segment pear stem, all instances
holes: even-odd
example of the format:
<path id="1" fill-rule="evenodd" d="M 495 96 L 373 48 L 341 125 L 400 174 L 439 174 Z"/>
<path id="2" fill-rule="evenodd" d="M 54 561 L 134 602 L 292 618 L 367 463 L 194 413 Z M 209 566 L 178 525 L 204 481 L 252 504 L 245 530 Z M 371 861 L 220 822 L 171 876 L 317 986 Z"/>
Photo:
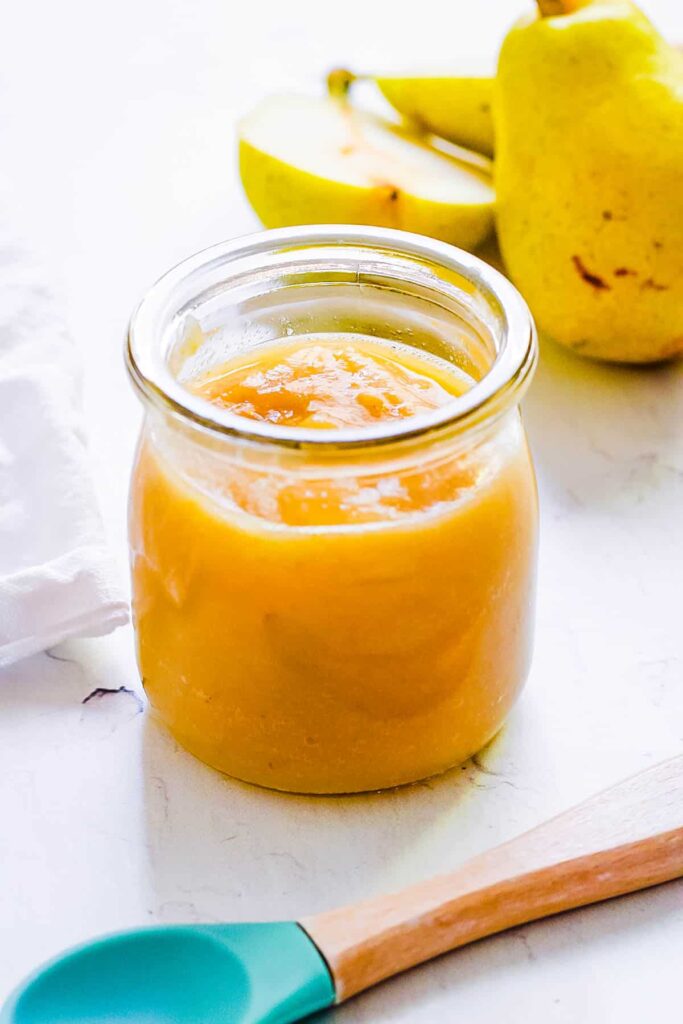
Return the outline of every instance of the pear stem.
<path id="1" fill-rule="evenodd" d="M 559 16 L 571 13 L 574 9 L 575 5 L 571 0 L 536 0 L 540 13 L 542 17 L 548 17 Z"/>
<path id="2" fill-rule="evenodd" d="M 350 70 L 343 68 L 335 68 L 328 73 L 327 80 L 327 87 L 329 95 L 333 98 L 340 99 L 347 97 L 351 87 L 358 77 Z"/>

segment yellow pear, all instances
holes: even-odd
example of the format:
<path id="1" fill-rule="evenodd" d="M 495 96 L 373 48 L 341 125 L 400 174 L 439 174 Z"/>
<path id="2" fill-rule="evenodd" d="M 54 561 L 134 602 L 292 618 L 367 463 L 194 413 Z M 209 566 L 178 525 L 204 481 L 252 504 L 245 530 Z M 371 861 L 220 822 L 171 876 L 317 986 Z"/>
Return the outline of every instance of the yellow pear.
<path id="1" fill-rule="evenodd" d="M 653 362 L 683 352 L 683 57 L 665 42 L 642 13 L 628 0 L 538 0 L 539 11 L 511 29 L 500 54 L 494 97 L 496 152 L 497 230 L 504 261 L 511 276 L 528 301 L 541 330 L 581 354 L 614 361 Z"/>
<path id="2" fill-rule="evenodd" d="M 493 77 L 480 75 L 426 75 L 378 76 L 376 82 L 384 96 L 398 112 L 424 129 L 453 143 L 490 156 L 494 151 L 492 111 Z"/>
<path id="3" fill-rule="evenodd" d="M 401 127 L 352 107 L 345 99 L 277 95 L 265 100 L 239 124 L 239 160 L 241 177 L 248 199 L 266 227 L 314 223 L 355 223 L 399 228 L 435 237 L 471 250 L 492 232 L 494 196 L 488 160 L 475 154 L 459 160 Z"/>

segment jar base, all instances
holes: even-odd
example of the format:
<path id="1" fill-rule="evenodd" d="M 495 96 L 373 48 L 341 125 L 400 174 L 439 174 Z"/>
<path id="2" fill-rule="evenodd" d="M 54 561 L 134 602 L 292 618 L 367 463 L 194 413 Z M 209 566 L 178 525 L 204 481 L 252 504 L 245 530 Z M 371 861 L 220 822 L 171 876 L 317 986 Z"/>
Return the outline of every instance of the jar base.
<path id="1" fill-rule="evenodd" d="M 314 785 L 293 782 L 279 782 L 273 779 L 266 779 L 259 773 L 234 770 L 217 763 L 211 756 L 201 752 L 197 746 L 173 730 L 167 729 L 182 748 L 202 763 L 230 779 L 265 790 L 278 793 L 303 796 L 340 797 L 385 792 L 409 786 L 442 776 L 464 764 L 492 742 L 504 727 L 506 721 L 501 721 L 492 732 L 465 754 L 443 765 L 438 765 L 408 776 L 391 780 L 362 783 L 345 786 L 339 785 Z M 163 728 L 169 728 L 162 722 Z"/>

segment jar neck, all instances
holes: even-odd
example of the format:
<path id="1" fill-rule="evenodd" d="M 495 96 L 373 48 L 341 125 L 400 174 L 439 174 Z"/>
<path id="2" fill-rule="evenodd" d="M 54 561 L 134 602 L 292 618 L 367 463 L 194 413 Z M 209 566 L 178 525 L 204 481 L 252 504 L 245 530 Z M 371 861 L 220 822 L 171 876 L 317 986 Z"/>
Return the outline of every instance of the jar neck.
<path id="1" fill-rule="evenodd" d="M 525 304 L 511 284 L 481 260 L 448 245 L 407 233 L 375 228 L 313 227 L 268 232 L 216 246 L 176 267 L 155 285 L 131 319 L 126 364 L 144 403 L 215 438 L 230 438 L 268 447 L 338 452 L 344 450 L 371 449 L 477 429 L 480 424 L 495 420 L 519 401 L 534 368 L 537 348 L 533 324 Z M 401 421 L 361 430 L 314 431 L 249 421 L 191 394 L 182 384 L 183 375 L 225 359 L 228 353 L 252 348 L 287 334 L 315 331 L 322 321 L 361 333 L 380 333 L 427 350 L 467 370 L 476 382 L 471 389 L 442 408 Z"/>
<path id="2" fill-rule="evenodd" d="M 238 437 L 220 435 L 199 429 L 194 423 L 150 409 L 143 431 L 143 439 L 171 463 L 186 465 L 189 476 L 194 475 L 194 467 L 211 463 L 218 475 L 222 466 L 235 465 L 249 466 L 253 471 L 325 479 L 334 476 L 356 476 L 372 472 L 392 473 L 467 456 L 493 443 L 520 420 L 518 406 L 501 410 L 498 416 L 483 418 L 465 430 L 444 429 L 399 440 L 391 444 L 365 445 L 361 447 L 305 446 L 292 447 L 251 441 Z"/>

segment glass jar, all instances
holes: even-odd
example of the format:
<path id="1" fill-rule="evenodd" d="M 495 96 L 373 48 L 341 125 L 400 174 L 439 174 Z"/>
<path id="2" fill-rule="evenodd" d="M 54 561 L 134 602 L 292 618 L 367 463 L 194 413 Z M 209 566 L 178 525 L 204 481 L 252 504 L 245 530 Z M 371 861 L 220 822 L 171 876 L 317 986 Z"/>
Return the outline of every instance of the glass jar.
<path id="1" fill-rule="evenodd" d="M 132 478 L 130 524 L 134 616 L 140 672 L 151 703 L 178 741 L 202 760 L 239 779 L 282 790 L 315 793 L 353 792 L 394 786 L 439 773 L 474 754 L 497 733 L 526 679 L 531 651 L 537 536 L 537 491 L 518 406 L 536 363 L 537 343 L 529 311 L 513 286 L 485 262 L 443 243 L 398 231 L 350 226 L 315 226 L 271 231 L 217 245 L 181 263 L 155 283 L 131 319 L 126 364 L 146 411 Z M 301 429 L 244 419 L 189 392 L 182 382 L 243 352 L 288 336 L 329 331 L 361 334 L 403 343 L 453 364 L 474 379 L 472 388 L 437 410 L 359 430 Z"/>

